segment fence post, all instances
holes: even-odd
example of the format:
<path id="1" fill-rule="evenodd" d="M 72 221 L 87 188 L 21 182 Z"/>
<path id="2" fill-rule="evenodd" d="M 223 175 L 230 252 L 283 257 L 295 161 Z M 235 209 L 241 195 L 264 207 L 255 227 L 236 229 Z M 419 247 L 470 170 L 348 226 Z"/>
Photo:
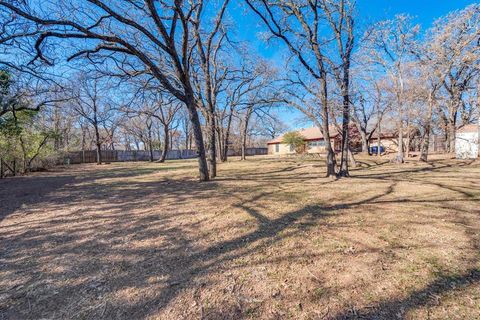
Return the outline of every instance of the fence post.
<path id="1" fill-rule="evenodd" d="M 0 179 L 3 179 L 4 175 L 4 170 L 3 159 L 0 159 Z"/>

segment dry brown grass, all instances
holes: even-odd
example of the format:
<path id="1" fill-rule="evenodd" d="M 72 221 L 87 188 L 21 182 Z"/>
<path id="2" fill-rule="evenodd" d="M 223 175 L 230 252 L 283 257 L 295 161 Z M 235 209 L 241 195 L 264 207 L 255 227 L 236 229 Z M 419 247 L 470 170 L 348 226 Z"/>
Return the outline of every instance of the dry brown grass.
<path id="1" fill-rule="evenodd" d="M 51 318 L 86 319 L 334 319 L 354 318 L 377 319 L 480 319 L 480 163 L 450 160 L 436 160 L 428 165 L 414 162 L 403 165 L 391 165 L 382 160 L 363 159 L 361 167 L 352 172 L 353 178 L 334 181 L 323 177 L 324 167 L 320 160 L 256 158 L 245 162 L 234 161 L 220 166 L 218 180 L 208 183 L 195 183 L 195 161 L 181 161 L 164 164 L 129 163 L 100 166 L 74 166 L 67 169 L 0 181 L 0 319 L 28 319 Z"/>

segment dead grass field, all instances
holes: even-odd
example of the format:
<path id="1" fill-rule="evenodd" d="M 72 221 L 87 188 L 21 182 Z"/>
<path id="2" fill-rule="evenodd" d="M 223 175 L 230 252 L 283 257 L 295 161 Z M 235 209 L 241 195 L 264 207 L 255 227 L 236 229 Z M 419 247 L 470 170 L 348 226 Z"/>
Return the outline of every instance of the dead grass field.
<path id="1" fill-rule="evenodd" d="M 255 158 L 245 162 L 236 161 L 219 165 L 219 179 L 209 183 L 195 182 L 196 165 L 195 161 L 176 161 L 164 164 L 132 163 L 78 166 L 0 181 L 0 319 L 480 319 L 480 163 L 451 160 L 436 160 L 429 164 L 411 162 L 404 165 L 392 165 L 383 160 L 362 160 L 361 167 L 354 170 L 352 179 L 332 180 L 323 178 L 324 166 L 320 160 Z"/>

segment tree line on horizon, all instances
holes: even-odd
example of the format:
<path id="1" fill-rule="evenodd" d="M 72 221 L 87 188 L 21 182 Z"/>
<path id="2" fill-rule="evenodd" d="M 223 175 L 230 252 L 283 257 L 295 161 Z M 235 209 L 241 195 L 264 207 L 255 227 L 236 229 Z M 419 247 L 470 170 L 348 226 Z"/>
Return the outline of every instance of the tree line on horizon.
<path id="1" fill-rule="evenodd" d="M 358 14 L 354 0 L 280 0 L 208 1 L 126 0 L 118 1 L 84 0 L 44 1 L 41 6 L 18 0 L 0 0 L 0 69 L 0 156 L 10 168 L 17 158 L 24 171 L 28 171 L 34 160 L 64 151 L 73 146 L 97 149 L 97 162 L 102 163 L 101 150 L 120 144 L 148 150 L 162 149 L 161 162 L 173 144 L 197 150 L 200 182 L 215 179 L 217 161 L 226 161 L 233 140 L 238 140 L 244 158 L 248 141 L 268 139 L 286 131 L 287 125 L 280 120 L 281 111 L 292 107 L 301 112 L 305 121 L 318 127 L 325 138 L 327 176 L 348 177 L 352 155 L 349 131 L 353 123 L 361 137 L 362 151 L 367 152 L 369 137 L 381 134 L 386 119 L 394 123 L 399 147 L 394 162 L 403 163 L 413 129 L 421 138 L 421 161 L 428 161 L 430 135 L 441 132 L 445 137 L 447 151 L 454 152 L 456 129 L 479 120 L 480 108 L 480 5 L 474 4 L 437 19 L 428 30 L 422 30 L 412 17 L 404 14 L 366 25 Z M 281 47 L 284 61 L 265 59 L 239 36 L 238 14 L 239 10 L 247 11 L 265 31 L 258 34 L 266 44 Z M 334 126 L 342 136 L 340 154 L 336 155 L 330 142 L 330 130 Z"/>

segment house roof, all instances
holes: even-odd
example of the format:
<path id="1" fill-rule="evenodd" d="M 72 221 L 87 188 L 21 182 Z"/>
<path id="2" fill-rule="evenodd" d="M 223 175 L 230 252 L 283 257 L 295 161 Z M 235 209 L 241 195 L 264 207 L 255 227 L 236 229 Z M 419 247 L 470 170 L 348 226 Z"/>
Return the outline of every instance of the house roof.
<path id="1" fill-rule="evenodd" d="M 479 125 L 477 124 L 469 124 L 467 125 L 466 125 L 457 130 L 458 133 L 465 133 L 478 132 L 479 130 Z"/>
<path id="2" fill-rule="evenodd" d="M 306 141 L 320 140 L 323 139 L 323 135 L 318 127 L 313 127 L 309 128 L 297 130 L 298 134 L 299 133 L 304 137 Z M 267 144 L 273 144 L 282 143 L 284 135 L 282 135 L 268 142 Z M 329 130 L 331 138 L 335 137 L 340 133 L 334 127 L 330 127 L 330 130 Z"/>
<path id="3" fill-rule="evenodd" d="M 398 138 L 398 135 L 396 133 L 392 132 L 383 132 L 380 134 L 380 138 L 383 139 L 393 139 Z M 376 132 L 370 137 L 370 141 L 376 141 L 378 138 L 378 133 Z"/>

